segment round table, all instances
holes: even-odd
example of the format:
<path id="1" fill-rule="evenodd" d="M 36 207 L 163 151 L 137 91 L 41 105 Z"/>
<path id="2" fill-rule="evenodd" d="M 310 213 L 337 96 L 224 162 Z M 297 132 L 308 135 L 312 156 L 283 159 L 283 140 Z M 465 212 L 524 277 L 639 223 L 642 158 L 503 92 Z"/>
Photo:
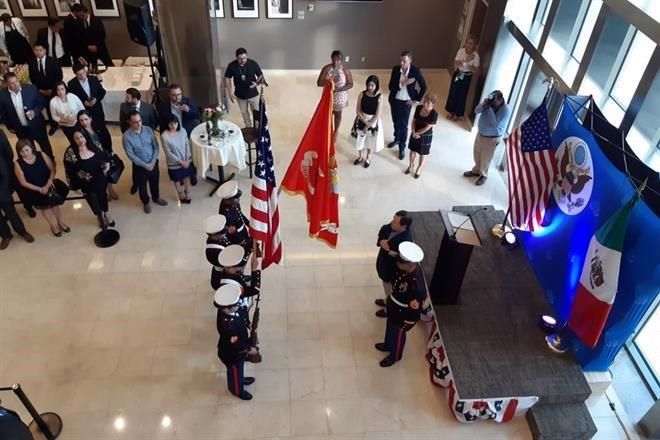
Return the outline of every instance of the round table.
<path id="1" fill-rule="evenodd" d="M 193 161 L 204 179 L 211 165 L 215 165 L 219 167 L 223 167 L 229 164 L 235 166 L 238 170 L 242 170 L 247 167 L 246 160 L 246 151 L 247 145 L 242 136 L 240 128 L 234 123 L 227 121 L 219 121 L 219 128 L 225 132 L 225 138 L 221 140 L 213 141 L 208 145 L 206 129 L 206 124 L 202 123 L 193 129 L 190 137 L 192 142 Z"/>

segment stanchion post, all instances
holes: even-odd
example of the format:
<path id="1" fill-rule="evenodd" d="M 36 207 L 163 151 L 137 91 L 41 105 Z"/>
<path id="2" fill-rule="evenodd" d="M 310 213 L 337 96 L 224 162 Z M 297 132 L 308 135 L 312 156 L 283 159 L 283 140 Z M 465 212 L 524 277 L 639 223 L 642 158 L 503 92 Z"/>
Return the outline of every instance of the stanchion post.
<path id="1" fill-rule="evenodd" d="M 28 411 L 39 428 L 45 436 L 47 440 L 55 440 L 55 437 L 48 426 L 44 421 L 41 416 L 36 410 L 24 392 L 19 383 L 12 386 L 13 391 Z"/>

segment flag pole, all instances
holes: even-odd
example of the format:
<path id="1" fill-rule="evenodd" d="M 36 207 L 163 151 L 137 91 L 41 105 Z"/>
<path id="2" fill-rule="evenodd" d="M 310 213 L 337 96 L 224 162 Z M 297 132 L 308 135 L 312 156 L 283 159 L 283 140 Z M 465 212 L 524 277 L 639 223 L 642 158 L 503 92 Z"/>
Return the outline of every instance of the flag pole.
<path id="1" fill-rule="evenodd" d="M 265 111 L 262 112 L 262 107 L 265 110 L 264 95 L 263 97 L 264 91 L 264 81 L 262 81 L 260 85 L 259 102 L 260 102 L 259 109 L 259 131 L 257 141 L 257 145 L 259 144 L 261 132 L 263 124 L 264 115 Z M 262 250 L 263 246 L 260 240 L 253 240 L 253 253 L 258 257 L 263 256 Z"/>

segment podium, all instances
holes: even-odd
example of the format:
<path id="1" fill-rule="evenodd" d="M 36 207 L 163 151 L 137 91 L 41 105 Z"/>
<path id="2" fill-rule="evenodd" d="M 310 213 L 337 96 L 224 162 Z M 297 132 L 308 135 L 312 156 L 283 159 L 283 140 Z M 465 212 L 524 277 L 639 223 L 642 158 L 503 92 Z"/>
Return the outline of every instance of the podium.
<path id="1" fill-rule="evenodd" d="M 433 305 L 442 305 L 457 304 L 461 287 L 469 263 L 473 248 L 481 245 L 481 240 L 472 220 L 469 216 L 455 211 L 441 210 L 440 214 L 445 230 L 437 257 L 432 279 L 429 288 Z"/>

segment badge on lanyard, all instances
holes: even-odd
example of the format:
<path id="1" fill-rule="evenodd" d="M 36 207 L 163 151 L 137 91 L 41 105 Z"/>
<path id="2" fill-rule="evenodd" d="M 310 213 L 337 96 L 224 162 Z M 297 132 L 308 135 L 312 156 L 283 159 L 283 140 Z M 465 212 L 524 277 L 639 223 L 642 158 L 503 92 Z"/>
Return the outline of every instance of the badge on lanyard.
<path id="1" fill-rule="evenodd" d="M 242 74 L 241 76 L 241 80 L 244 81 L 246 80 L 246 75 Z"/>

